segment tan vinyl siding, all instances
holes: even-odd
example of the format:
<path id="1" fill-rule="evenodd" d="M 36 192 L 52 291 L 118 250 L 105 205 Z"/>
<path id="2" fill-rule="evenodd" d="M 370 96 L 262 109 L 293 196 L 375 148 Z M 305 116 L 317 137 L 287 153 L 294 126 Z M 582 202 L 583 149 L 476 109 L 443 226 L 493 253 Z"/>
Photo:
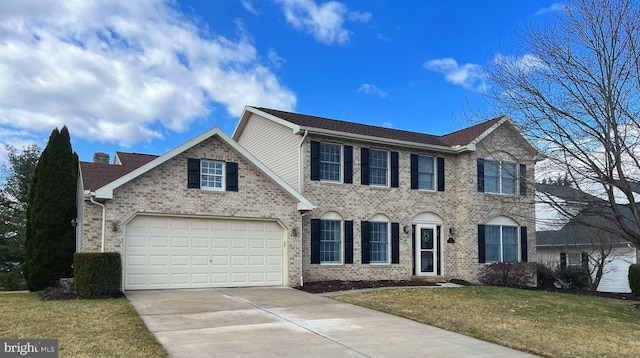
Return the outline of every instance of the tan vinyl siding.
<path id="1" fill-rule="evenodd" d="M 295 189 L 299 191 L 299 146 L 302 137 L 294 134 L 291 129 L 255 114 L 252 115 L 237 142 L 241 145 Z"/>

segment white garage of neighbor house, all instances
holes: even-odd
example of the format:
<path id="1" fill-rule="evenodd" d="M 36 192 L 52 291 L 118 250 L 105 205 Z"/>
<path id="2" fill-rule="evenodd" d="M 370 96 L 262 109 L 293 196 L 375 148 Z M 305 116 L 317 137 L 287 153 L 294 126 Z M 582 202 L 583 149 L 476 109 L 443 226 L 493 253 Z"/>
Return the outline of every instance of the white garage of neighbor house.
<path id="1" fill-rule="evenodd" d="M 299 283 L 301 264 L 299 228 L 302 214 L 314 206 L 218 128 L 214 128 L 160 156 L 116 152 L 113 162 L 104 154 L 95 155 L 93 162 L 81 162 L 78 187 L 77 252 L 120 252 L 123 260 L 123 286 L 124 290 L 285 285 L 294 286 Z"/>

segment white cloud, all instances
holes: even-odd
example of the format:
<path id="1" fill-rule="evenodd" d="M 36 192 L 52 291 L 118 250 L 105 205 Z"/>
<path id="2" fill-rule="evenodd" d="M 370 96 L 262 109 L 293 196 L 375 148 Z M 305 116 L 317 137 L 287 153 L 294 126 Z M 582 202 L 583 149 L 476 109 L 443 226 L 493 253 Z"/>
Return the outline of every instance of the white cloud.
<path id="1" fill-rule="evenodd" d="M 331 1 L 323 3 L 319 5 L 313 0 L 275 0 L 282 5 L 286 20 L 296 29 L 312 34 L 317 41 L 328 45 L 335 43 L 343 44 L 349 42 L 350 31 L 343 27 L 345 19 L 358 22 L 368 22 L 372 17 L 371 13 L 366 12 L 354 11 L 349 12 L 347 6 L 343 3 L 336 1 Z"/>
<path id="2" fill-rule="evenodd" d="M 547 67 L 540 58 L 533 55 L 527 54 L 520 57 L 515 57 L 498 54 L 494 57 L 493 61 L 495 65 L 509 66 L 513 66 L 520 71 L 527 72 Z"/>
<path id="3" fill-rule="evenodd" d="M 388 94 L 376 86 L 371 84 L 365 83 L 358 88 L 357 92 L 367 94 L 375 95 L 381 98 L 384 98 L 388 96 Z"/>
<path id="4" fill-rule="evenodd" d="M 218 104 L 231 116 L 238 116 L 246 103 L 292 110 L 296 102 L 295 94 L 280 84 L 276 76 L 260 63 L 257 51 L 247 35 L 235 40 L 211 34 L 173 7 L 173 1 L 141 0 L 137 1 L 109 0 L 71 2 L 63 0 L 47 1 L 3 0 L 0 4 L 0 128 L 29 133 L 45 133 L 66 123 L 74 137 L 113 142 L 126 146 L 160 137 L 167 131 L 185 131 L 194 120 L 206 118 Z"/>
<path id="5" fill-rule="evenodd" d="M 376 36 L 377 39 L 387 42 L 390 41 L 390 38 L 381 33 L 377 33 Z"/>
<path id="6" fill-rule="evenodd" d="M 388 122 L 383 122 L 382 126 L 388 128 L 393 128 L 393 127 L 392 123 L 387 121 Z"/>
<path id="7" fill-rule="evenodd" d="M 268 57 L 269 61 L 273 64 L 274 67 L 279 68 L 283 65 L 282 64 L 286 62 L 285 58 L 280 57 L 274 49 L 270 49 L 268 52 Z"/>
<path id="8" fill-rule="evenodd" d="M 259 13 L 255 7 L 252 1 L 246 0 L 242 0 L 241 3 L 242 6 L 249 12 L 255 15 L 258 15 Z"/>
<path id="9" fill-rule="evenodd" d="M 350 21 L 359 22 L 364 22 L 364 23 L 368 22 L 372 18 L 372 14 L 369 12 L 353 11 L 348 13 L 348 18 Z"/>
<path id="10" fill-rule="evenodd" d="M 567 5 L 559 3 L 554 3 L 547 7 L 543 7 L 538 10 L 533 14 L 536 15 L 541 15 L 550 12 L 560 11 L 564 11 L 565 10 Z"/>
<path id="11" fill-rule="evenodd" d="M 427 61 L 423 65 L 426 69 L 443 74 L 448 82 L 461 86 L 465 88 L 481 92 L 487 91 L 488 87 L 482 67 L 478 64 L 468 63 L 460 66 L 454 58 L 442 58 Z"/>

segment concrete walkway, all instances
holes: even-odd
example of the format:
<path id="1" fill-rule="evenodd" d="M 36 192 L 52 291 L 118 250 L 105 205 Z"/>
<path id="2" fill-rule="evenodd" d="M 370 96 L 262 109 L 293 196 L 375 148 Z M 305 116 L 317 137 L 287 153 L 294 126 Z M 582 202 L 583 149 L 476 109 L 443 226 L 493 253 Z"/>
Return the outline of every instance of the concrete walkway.
<path id="1" fill-rule="evenodd" d="M 534 357 L 528 354 L 391 315 L 288 288 L 226 288 L 214 289 L 139 291 L 127 291 L 126 295 L 142 318 L 146 325 L 172 357 L 421 357 Z"/>

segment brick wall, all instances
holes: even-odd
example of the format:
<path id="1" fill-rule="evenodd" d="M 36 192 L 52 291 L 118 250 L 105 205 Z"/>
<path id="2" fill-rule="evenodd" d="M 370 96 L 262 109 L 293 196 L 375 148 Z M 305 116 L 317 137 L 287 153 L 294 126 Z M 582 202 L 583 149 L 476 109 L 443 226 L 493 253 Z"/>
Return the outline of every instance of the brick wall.
<path id="1" fill-rule="evenodd" d="M 300 216 L 296 208 L 297 200 L 288 193 L 232 148 L 216 137 L 212 137 L 120 187 L 114 190 L 113 200 L 106 201 L 107 210 L 106 251 L 121 252 L 124 256 L 124 226 L 138 213 L 176 214 L 209 217 L 267 218 L 279 220 L 287 229 L 287 255 L 284 264 L 288 274 L 284 282 L 289 285 L 298 285 L 300 272 L 299 247 L 300 238 L 291 237 L 291 229 L 300 226 Z M 187 188 L 187 158 L 198 158 L 237 162 L 239 167 L 239 192 L 218 192 Z M 101 208 L 89 202 L 85 202 L 83 211 L 85 216 L 83 227 L 84 251 L 99 251 L 101 236 Z M 115 232 L 110 228 L 113 222 L 119 223 L 121 229 Z"/>
<path id="2" fill-rule="evenodd" d="M 442 229 L 443 271 L 440 277 L 444 279 L 459 278 L 475 282 L 479 270 L 484 264 L 478 264 L 477 226 L 496 216 L 509 216 L 522 225 L 529 226 L 528 247 L 530 260 L 535 259 L 535 246 L 533 189 L 529 188 L 526 196 L 513 196 L 477 193 L 476 158 L 492 156 L 497 148 L 513 157 L 517 162 L 527 164 L 529 180 L 533 180 L 535 154 L 511 125 L 502 126 L 478 143 L 476 152 L 449 155 L 421 150 L 410 150 L 400 147 L 378 145 L 372 146 L 368 143 L 352 141 L 338 141 L 334 138 L 316 136 L 308 138 L 303 148 L 303 195 L 318 207 L 304 218 L 304 276 L 306 281 L 328 280 L 332 279 L 355 280 L 408 279 L 413 277 L 412 233 L 405 234 L 402 229 L 406 224 L 410 228 L 416 215 L 426 212 L 435 214 L 443 219 Z M 345 220 L 354 220 L 354 263 L 341 265 L 310 264 L 310 219 L 319 218 L 328 211 L 338 212 Z M 393 222 L 400 223 L 400 263 L 385 265 L 361 264 L 361 221 L 370 220 L 375 214 L 384 214 Z M 353 184 L 330 183 L 310 180 L 310 140 L 334 142 L 353 146 Z M 400 166 L 400 188 L 380 188 L 360 184 L 360 147 L 370 147 L 399 152 Z M 445 157 L 445 178 L 446 190 L 442 192 L 421 191 L 410 188 L 410 153 Z M 450 228 L 455 228 L 454 243 L 447 243 Z"/>

